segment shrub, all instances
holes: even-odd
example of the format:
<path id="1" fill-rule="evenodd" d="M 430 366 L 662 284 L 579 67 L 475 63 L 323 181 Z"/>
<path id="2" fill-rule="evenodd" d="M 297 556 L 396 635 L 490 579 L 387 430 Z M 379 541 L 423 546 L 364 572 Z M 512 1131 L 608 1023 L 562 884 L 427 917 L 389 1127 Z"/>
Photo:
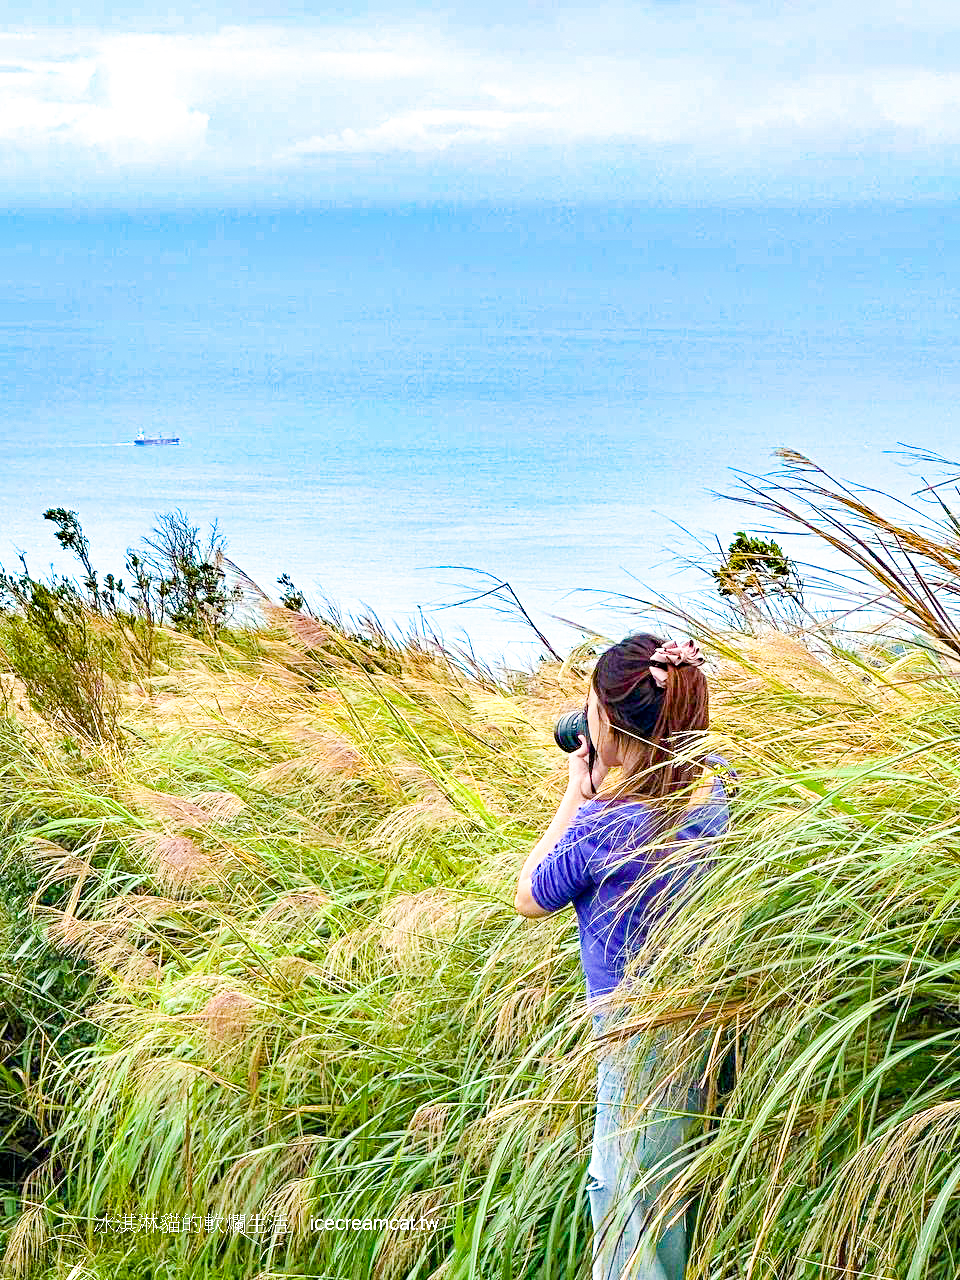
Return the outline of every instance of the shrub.
<path id="1" fill-rule="evenodd" d="M 66 730 L 97 741 L 115 741 L 118 737 L 119 698 L 107 670 L 110 648 L 108 639 L 96 630 L 87 605 L 71 580 L 53 576 L 48 584 L 30 577 L 25 565 L 22 573 L 13 575 L 0 571 L 0 602 L 11 606 L 0 632 L 0 654 L 22 681 L 31 704 L 41 715 Z"/>
<path id="2" fill-rule="evenodd" d="M 162 622 L 166 617 L 174 627 L 200 638 L 209 635 L 216 636 L 231 616 L 235 605 L 243 597 L 240 587 L 228 587 L 222 561 L 225 541 L 213 521 L 205 544 L 201 543 L 198 528 L 191 525 L 185 513 L 179 510 L 160 516 L 151 538 L 143 540 L 145 550 L 138 556 L 132 551 L 128 553 L 128 569 L 132 564 L 140 575 L 140 596 L 144 600 L 150 616 Z"/>

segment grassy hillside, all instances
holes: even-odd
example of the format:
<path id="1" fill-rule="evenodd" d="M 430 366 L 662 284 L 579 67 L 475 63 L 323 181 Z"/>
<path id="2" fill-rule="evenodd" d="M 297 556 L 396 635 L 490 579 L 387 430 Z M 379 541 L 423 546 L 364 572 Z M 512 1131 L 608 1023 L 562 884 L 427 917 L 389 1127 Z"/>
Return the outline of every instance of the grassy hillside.
<path id="1" fill-rule="evenodd" d="M 335 1277 L 339 1280 L 571 1280 L 588 1275 L 589 1217 L 583 1192 L 592 1121 L 593 1073 L 572 912 L 527 922 L 511 908 L 517 872 L 565 785 L 565 761 L 550 740 L 555 715 L 583 703 L 587 658 L 497 675 L 422 640 L 271 609 L 263 627 L 229 630 L 206 642 L 168 629 L 148 672 L 131 645 L 112 644 L 110 680 L 120 704 L 118 740 L 83 738 L 36 709 L 9 671 L 0 730 L 0 811 L 4 859 L 0 984 L 4 1028 L 0 1083 L 6 1274 L 67 1278 Z M 913 610 L 914 643 L 894 624 L 856 648 L 836 630 L 755 624 L 740 632 L 684 621 L 710 653 L 714 744 L 740 773 L 732 832 L 680 924 L 650 938 L 630 1029 L 673 1027 L 677 1064 L 705 1030 L 713 1046 L 711 1116 L 699 1127 L 695 1159 L 675 1191 L 699 1190 L 702 1207 L 690 1277 L 955 1276 L 960 1247 L 960 694 L 942 618 Z M 732 1093 L 716 1095 L 719 1061 L 735 1036 L 739 1064 Z M 360 1219 L 361 1229 L 318 1229 L 314 1219 Z M 415 1227 L 362 1227 L 364 1219 L 413 1220 Z M 940 573 L 956 548 L 941 538 Z M 90 615 L 92 635 L 114 625 Z"/>

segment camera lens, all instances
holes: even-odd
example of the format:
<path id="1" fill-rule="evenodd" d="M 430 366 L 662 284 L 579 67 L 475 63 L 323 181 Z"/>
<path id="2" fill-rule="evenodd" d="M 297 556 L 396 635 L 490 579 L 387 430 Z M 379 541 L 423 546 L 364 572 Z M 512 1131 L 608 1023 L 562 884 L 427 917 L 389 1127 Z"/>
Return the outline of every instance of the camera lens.
<path id="1" fill-rule="evenodd" d="M 586 715 L 583 710 L 569 712 L 559 718 L 554 730 L 555 742 L 562 751 L 569 753 L 575 752 L 582 745 L 579 739 L 581 734 L 589 743 L 589 734 Z"/>

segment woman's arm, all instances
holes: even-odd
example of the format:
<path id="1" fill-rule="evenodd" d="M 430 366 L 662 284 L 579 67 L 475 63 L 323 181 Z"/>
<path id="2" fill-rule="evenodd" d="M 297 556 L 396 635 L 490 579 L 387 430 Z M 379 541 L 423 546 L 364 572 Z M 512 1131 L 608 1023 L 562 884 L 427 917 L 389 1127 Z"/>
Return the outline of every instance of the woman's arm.
<path id="1" fill-rule="evenodd" d="M 568 782 L 567 788 L 554 816 L 544 833 L 531 850 L 520 872 L 514 904 L 518 913 L 529 918 L 540 917 L 551 913 L 539 905 L 533 897 L 530 886 L 532 874 L 544 856 L 552 850 L 569 827 L 576 813 L 585 800 L 578 786 Z"/>
<path id="2" fill-rule="evenodd" d="M 531 876 L 545 855 L 551 852 L 570 825 L 580 807 L 592 794 L 593 786 L 602 781 L 608 770 L 599 760 L 595 760 L 592 785 L 587 762 L 589 751 L 587 743 L 583 741 L 581 747 L 569 756 L 569 775 L 567 788 L 554 816 L 543 834 L 528 854 L 519 876 L 514 905 L 518 913 L 529 918 L 538 918 L 552 913 L 536 902 L 531 891 Z"/>

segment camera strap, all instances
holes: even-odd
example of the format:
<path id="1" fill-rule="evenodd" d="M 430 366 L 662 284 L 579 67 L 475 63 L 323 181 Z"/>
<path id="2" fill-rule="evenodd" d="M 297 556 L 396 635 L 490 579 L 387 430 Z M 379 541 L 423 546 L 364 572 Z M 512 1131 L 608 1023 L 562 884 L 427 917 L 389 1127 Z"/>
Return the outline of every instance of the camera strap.
<path id="1" fill-rule="evenodd" d="M 597 790 L 592 775 L 593 769 L 596 759 L 596 749 L 589 730 L 589 722 L 587 714 L 587 708 L 585 705 L 584 716 L 586 731 L 586 737 L 588 748 L 588 776 L 591 788 L 591 794 L 596 795 Z"/>

